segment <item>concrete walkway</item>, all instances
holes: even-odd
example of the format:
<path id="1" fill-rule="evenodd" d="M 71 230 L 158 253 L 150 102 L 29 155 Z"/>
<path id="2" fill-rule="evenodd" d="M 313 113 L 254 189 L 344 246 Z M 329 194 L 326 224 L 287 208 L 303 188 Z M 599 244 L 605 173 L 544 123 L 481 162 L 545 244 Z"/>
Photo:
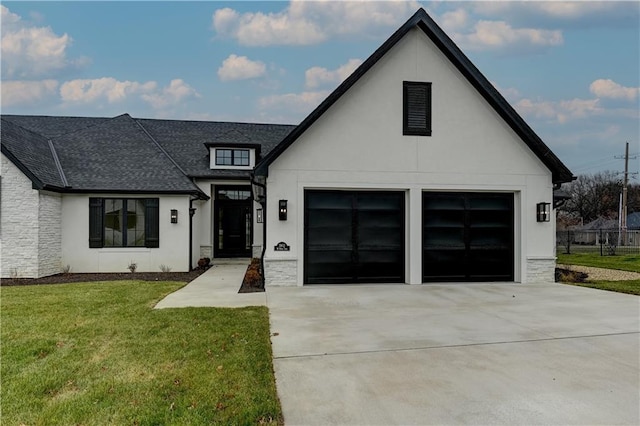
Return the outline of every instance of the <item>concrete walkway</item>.
<path id="1" fill-rule="evenodd" d="M 251 259 L 232 259 L 221 261 L 217 259 L 211 268 L 194 280 L 179 290 L 168 295 L 155 306 L 156 309 L 190 307 L 214 307 L 237 308 L 249 306 L 266 306 L 266 292 L 246 293 L 238 293 L 248 266 Z"/>

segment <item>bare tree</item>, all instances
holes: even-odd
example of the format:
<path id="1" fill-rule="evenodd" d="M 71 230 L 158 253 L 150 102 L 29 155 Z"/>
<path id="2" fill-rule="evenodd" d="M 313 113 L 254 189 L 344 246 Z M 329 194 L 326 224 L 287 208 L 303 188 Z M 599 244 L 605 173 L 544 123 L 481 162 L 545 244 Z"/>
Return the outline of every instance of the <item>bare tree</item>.
<path id="1" fill-rule="evenodd" d="M 618 172 L 606 171 L 590 175 L 581 175 L 574 181 L 562 187 L 573 197 L 560 209 L 562 214 L 572 218 L 580 219 L 586 223 L 601 217 L 608 218 L 618 218 L 619 201 L 622 185 L 622 179 Z M 630 185 L 628 195 L 630 201 L 628 212 L 638 211 L 640 199 L 640 190 L 639 185 Z"/>

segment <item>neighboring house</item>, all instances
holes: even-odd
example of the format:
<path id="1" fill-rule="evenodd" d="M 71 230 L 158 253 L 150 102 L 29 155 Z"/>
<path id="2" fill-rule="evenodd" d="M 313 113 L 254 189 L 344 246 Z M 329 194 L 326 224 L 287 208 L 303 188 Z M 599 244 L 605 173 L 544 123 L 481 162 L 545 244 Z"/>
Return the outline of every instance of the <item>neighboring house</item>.
<path id="1" fill-rule="evenodd" d="M 553 191 L 574 178 L 571 173 L 437 25 L 421 8 L 298 126 L 135 119 L 126 115 L 111 119 L 89 118 L 2 116 L 2 275 L 40 276 L 58 272 L 68 263 L 74 272 L 126 271 L 128 263 L 136 261 L 139 270 L 158 270 L 161 263 L 181 272 L 195 265 L 199 257 L 262 257 L 267 286 L 324 283 L 393 282 L 402 283 L 486 281 L 524 282 L 552 281 L 555 264 L 555 225 L 552 217 Z"/>
<path id="2" fill-rule="evenodd" d="M 627 229 L 632 230 L 640 230 L 640 212 L 635 212 L 627 215 Z"/>

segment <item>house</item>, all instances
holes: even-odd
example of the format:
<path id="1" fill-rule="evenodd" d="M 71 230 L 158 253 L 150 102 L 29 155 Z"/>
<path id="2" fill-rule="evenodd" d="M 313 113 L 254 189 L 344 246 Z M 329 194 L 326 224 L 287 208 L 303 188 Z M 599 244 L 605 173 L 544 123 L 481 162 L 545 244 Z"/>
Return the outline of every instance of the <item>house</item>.
<path id="1" fill-rule="evenodd" d="M 554 190 L 574 178 L 571 173 L 423 9 L 419 10 L 308 116 L 297 126 L 138 119 L 126 115 L 110 118 L 2 116 L 2 275 L 40 276 L 58 272 L 67 264 L 76 272 L 126 271 L 128 263 L 137 262 L 139 270 L 156 270 L 163 264 L 183 272 L 201 257 L 261 257 L 267 286 L 325 283 L 404 283 L 490 281 L 519 282 L 553 281 L 555 262 L 555 224 L 551 219 Z"/>

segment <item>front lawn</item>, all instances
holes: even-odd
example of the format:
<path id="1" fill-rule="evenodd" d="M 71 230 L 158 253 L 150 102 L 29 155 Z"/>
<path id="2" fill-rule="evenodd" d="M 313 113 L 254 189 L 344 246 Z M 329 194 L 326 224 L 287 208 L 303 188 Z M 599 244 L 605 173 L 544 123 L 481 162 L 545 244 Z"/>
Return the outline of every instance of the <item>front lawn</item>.
<path id="1" fill-rule="evenodd" d="M 629 280 L 625 281 L 590 281 L 581 283 L 577 283 L 565 282 L 565 284 L 568 284 L 604 290 L 612 291 L 637 295 L 640 295 L 640 280 Z"/>
<path id="2" fill-rule="evenodd" d="M 613 269 L 636 272 L 640 272 L 640 255 L 627 255 L 601 256 L 597 253 L 577 253 L 573 254 L 557 254 L 557 263 L 562 264 L 577 265 Z"/>
<path id="3" fill-rule="evenodd" d="M 122 281 L 41 286 L 3 287 L 0 302 L 2 328 L 1 333 L 2 425 L 34 424 L 164 424 L 186 425 L 280 423 L 282 419 L 273 373 L 267 308 L 262 307 L 235 309 L 191 308 L 152 310 L 153 305 L 167 294 L 181 287 L 184 283 L 168 282 Z"/>

